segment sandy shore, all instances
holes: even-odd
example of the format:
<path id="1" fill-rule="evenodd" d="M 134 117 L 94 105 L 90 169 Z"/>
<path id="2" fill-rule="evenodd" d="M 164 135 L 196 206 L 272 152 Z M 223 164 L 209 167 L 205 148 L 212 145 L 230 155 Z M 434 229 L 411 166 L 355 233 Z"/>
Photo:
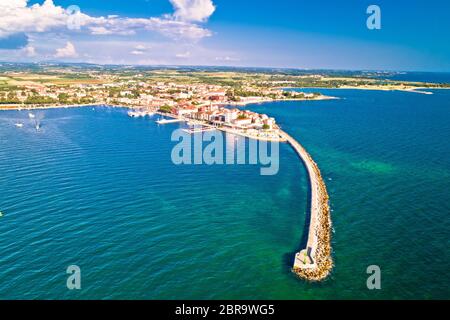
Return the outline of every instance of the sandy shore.
<path id="1" fill-rule="evenodd" d="M 429 91 L 423 91 L 426 90 L 433 90 L 450 89 L 450 88 L 436 87 L 415 87 L 393 86 L 377 86 L 351 86 L 329 87 L 285 87 L 285 89 L 328 89 L 332 90 L 341 89 L 349 89 L 364 90 L 387 91 L 401 91 L 415 93 L 430 95 L 434 93 Z M 341 98 L 336 98 L 339 99 Z"/>
<path id="2" fill-rule="evenodd" d="M 429 89 L 433 89 L 435 88 L 417 87 L 413 87 L 391 86 L 387 87 L 385 86 L 342 86 L 334 89 L 351 89 L 366 90 L 387 91 L 399 91 L 415 93 L 430 95 L 434 93 L 427 91 L 423 91 L 421 90 Z"/>

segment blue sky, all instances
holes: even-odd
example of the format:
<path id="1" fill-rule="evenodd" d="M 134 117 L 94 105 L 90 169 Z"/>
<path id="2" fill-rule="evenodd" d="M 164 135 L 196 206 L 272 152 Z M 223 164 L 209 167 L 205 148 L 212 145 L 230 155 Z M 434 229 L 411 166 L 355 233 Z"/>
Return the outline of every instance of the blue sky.
<path id="1" fill-rule="evenodd" d="M 217 65 L 281 67 L 306 68 L 438 71 L 450 72 L 450 0 L 413 0 L 379 1 L 351 0 L 331 1 L 279 0 L 275 1 L 237 0 L 52 0 L 5 0 L 0 1 L 0 60 L 19 61 L 58 61 L 129 64 Z M 371 4 L 377 4 L 381 10 L 381 30 L 369 30 L 366 25 L 367 16 L 366 9 Z M 77 5 L 81 10 L 81 25 L 75 29 L 67 27 L 68 14 L 65 10 L 71 5 Z"/>

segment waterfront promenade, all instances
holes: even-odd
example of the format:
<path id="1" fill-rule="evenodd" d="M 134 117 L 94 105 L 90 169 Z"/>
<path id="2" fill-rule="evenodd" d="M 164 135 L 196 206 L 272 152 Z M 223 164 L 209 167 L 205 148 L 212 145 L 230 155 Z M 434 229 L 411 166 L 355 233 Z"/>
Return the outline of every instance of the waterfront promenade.
<path id="1" fill-rule="evenodd" d="M 307 244 L 305 248 L 296 254 L 293 268 L 293 272 L 305 279 L 313 281 L 320 281 L 327 277 L 333 266 L 331 255 L 331 221 L 329 203 L 329 199 L 325 184 L 322 178 L 319 168 L 307 151 L 292 137 L 282 130 L 282 135 L 293 148 L 304 163 L 309 176 L 311 197 L 310 201 L 310 220 Z"/>

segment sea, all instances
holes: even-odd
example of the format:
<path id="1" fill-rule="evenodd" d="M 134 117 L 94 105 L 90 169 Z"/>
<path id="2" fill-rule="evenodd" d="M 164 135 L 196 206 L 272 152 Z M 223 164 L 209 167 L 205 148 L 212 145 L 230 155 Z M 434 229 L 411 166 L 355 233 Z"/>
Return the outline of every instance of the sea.
<path id="1" fill-rule="evenodd" d="M 320 168 L 329 192 L 333 227 L 332 241 L 334 268 L 330 276 L 323 282 L 306 282 L 290 272 L 295 253 L 304 247 L 308 224 L 308 176 L 303 164 L 289 145 L 282 143 L 279 150 L 279 172 L 275 175 L 260 175 L 260 165 L 175 165 L 171 159 L 172 150 L 177 143 L 171 140 L 172 132 L 185 124 L 157 125 L 157 117 L 130 118 L 126 109 L 105 106 L 32 111 L 35 118 L 30 118 L 28 111 L 0 111 L 0 290 L 1 299 L 450 299 L 450 143 L 450 90 L 432 90 L 433 96 L 409 92 L 334 89 L 295 89 L 302 91 L 317 91 L 340 98 L 334 100 L 277 102 L 250 105 L 245 108 L 275 117 L 281 128 L 296 138 L 310 153 Z M 79 266 L 81 289 L 68 290 L 68 266 Z M 380 269 L 380 289 L 369 289 L 367 284 L 372 265 Z M 245 139 L 224 133 L 226 139 Z"/>

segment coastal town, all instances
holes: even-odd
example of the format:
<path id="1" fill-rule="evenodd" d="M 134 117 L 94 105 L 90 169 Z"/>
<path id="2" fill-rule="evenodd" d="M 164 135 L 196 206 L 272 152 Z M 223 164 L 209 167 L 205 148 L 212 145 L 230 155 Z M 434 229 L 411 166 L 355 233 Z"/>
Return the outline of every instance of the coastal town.
<path id="1" fill-rule="evenodd" d="M 397 90 L 420 93 L 432 94 L 422 89 L 445 88 L 443 84 L 434 84 L 415 82 L 402 82 L 379 79 L 380 74 L 363 73 L 359 74 L 337 74 L 333 72 L 320 74 L 291 72 L 291 71 L 199 69 L 159 68 L 118 67 L 66 65 L 51 64 L 15 66 L 0 65 L 0 110 L 25 109 L 42 109 L 68 107 L 101 106 L 123 107 L 130 108 L 129 116 L 136 117 L 159 114 L 161 123 L 185 121 L 191 128 L 191 132 L 216 129 L 256 139 L 271 141 L 286 141 L 275 119 L 265 114 L 259 114 L 245 109 L 245 105 L 276 101 L 337 99 L 314 91 L 314 87 L 346 89 L 385 90 Z M 303 88 L 298 91 L 291 88 Z"/>
<path id="2" fill-rule="evenodd" d="M 161 118 L 158 122 L 163 123 L 184 121 L 192 127 L 192 133 L 213 128 L 252 138 L 270 141 L 285 141 L 281 134 L 275 119 L 265 114 L 260 114 L 241 108 L 248 104 L 276 101 L 297 100 L 321 100 L 334 98 L 317 93 L 306 93 L 274 87 L 260 87 L 248 82 L 241 83 L 237 86 L 212 84 L 198 82 L 194 83 L 186 83 L 178 81 L 155 81 L 151 79 L 145 79 L 140 73 L 127 78 L 123 78 L 106 73 L 93 73 L 89 82 L 79 79 L 73 83 L 60 83 L 56 81 L 42 81 L 43 75 L 23 80 L 28 74 L 16 72 L 8 74 L 9 79 L 14 79 L 8 91 L 0 90 L 0 109 L 33 109 L 105 105 L 117 107 L 126 107 L 131 109 L 128 114 L 132 117 L 143 117 L 148 115 L 159 114 Z M 55 79 L 47 76 L 49 80 Z"/>

